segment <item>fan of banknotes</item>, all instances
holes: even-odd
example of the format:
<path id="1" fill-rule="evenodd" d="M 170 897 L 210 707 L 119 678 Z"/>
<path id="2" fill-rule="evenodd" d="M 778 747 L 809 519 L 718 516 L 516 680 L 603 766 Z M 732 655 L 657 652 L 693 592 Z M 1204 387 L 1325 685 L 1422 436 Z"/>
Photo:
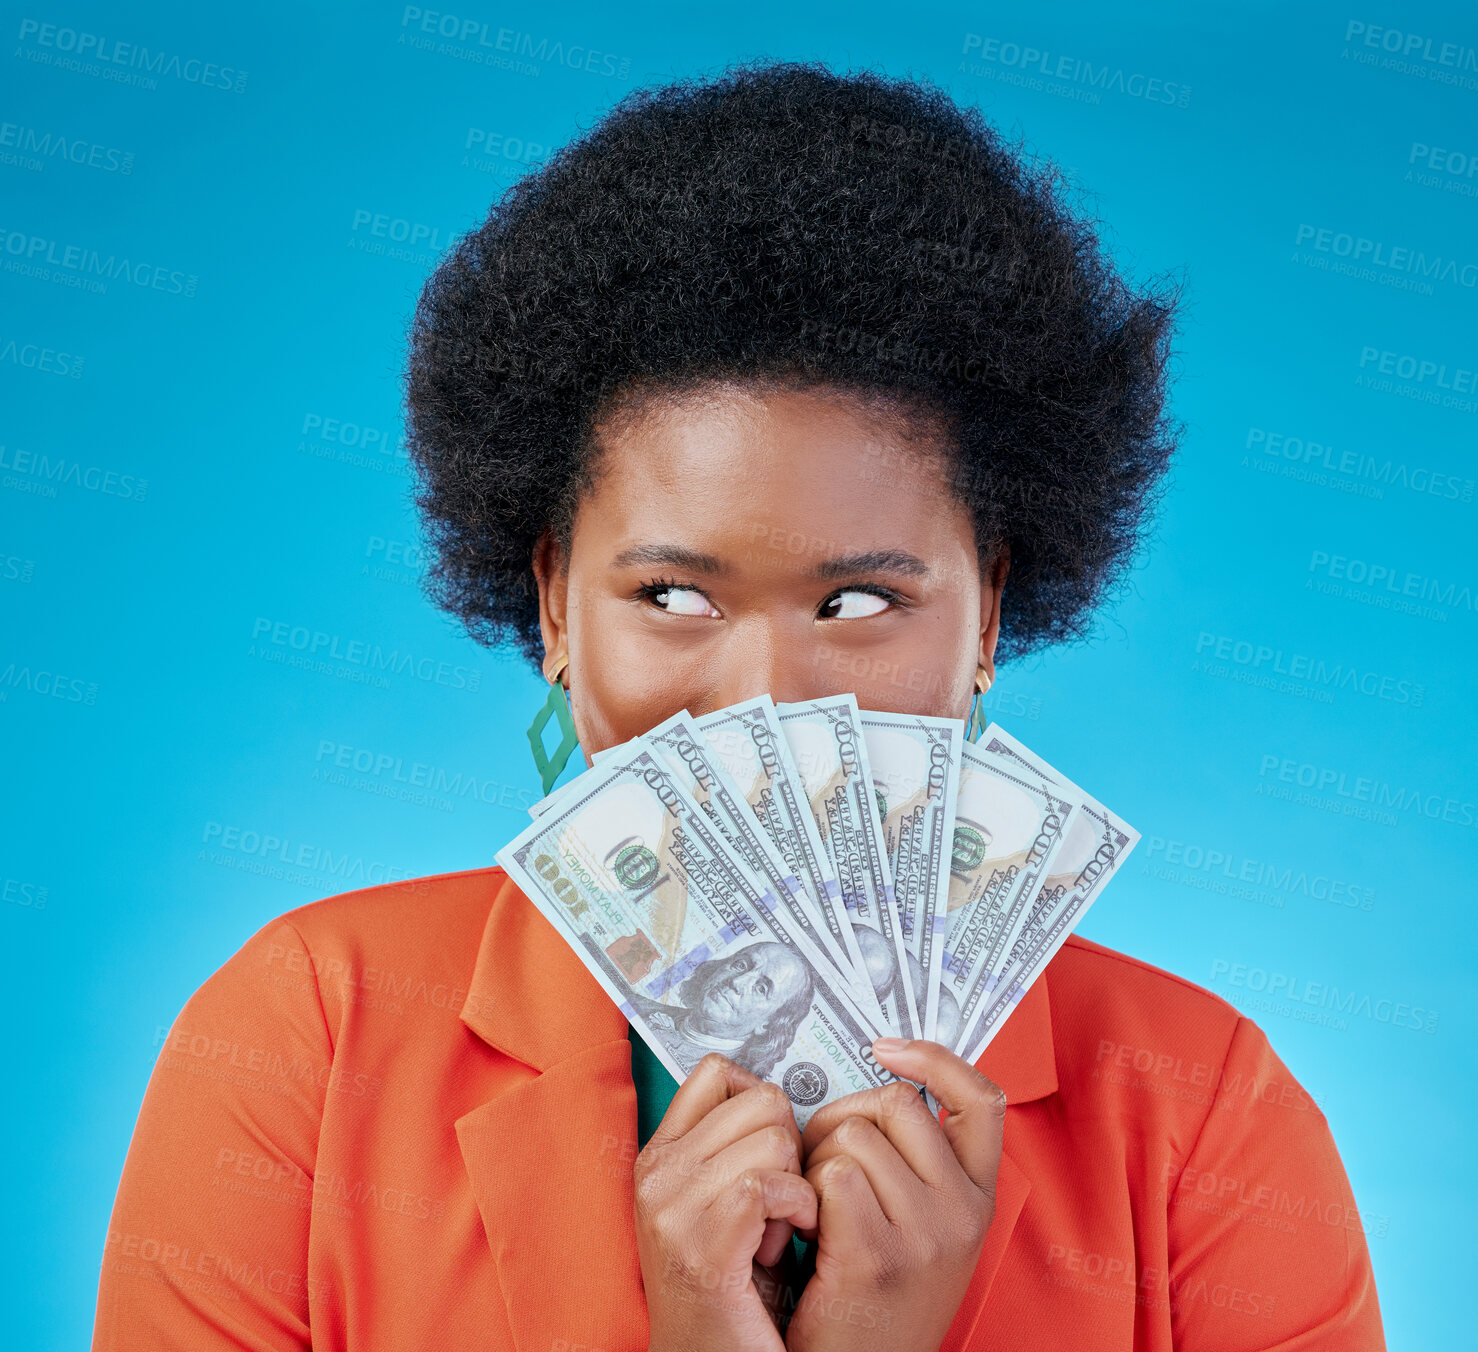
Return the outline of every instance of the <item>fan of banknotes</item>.
<path id="1" fill-rule="evenodd" d="M 533 806 L 534 823 L 498 853 L 496 859 L 557 930 L 679 1083 L 710 1051 L 718 1051 L 785 1089 L 801 1126 L 822 1103 L 895 1078 L 872 1058 L 871 1042 L 883 1035 L 933 1039 L 976 1061 L 1138 840 L 1139 834 L 993 723 L 972 743 L 959 720 L 860 710 L 854 695 L 778 704 L 764 695 L 699 717 L 680 712 L 642 736 L 597 754 L 593 766 Z"/>

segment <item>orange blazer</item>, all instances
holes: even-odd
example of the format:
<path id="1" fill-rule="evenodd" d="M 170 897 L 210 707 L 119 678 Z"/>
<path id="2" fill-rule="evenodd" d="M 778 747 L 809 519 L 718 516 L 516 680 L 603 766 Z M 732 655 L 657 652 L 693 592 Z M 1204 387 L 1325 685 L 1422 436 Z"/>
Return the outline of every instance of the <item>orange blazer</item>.
<path id="1" fill-rule="evenodd" d="M 496 867 L 370 888 L 305 905 L 264 926 L 190 998 L 159 1053 L 126 1160 L 105 1245 L 93 1347 L 100 1352 L 220 1352 L 224 1350 L 624 1352 L 646 1348 L 647 1316 L 632 1227 L 636 1113 L 626 1021 L 544 918 Z M 1325 1118 L 1250 1022 L 1216 996 L 1160 970 L 1074 936 L 1061 950 L 978 1063 L 1009 1095 L 996 1210 L 976 1272 L 944 1347 L 1072 1352 L 1376 1349 L 1385 1347 L 1363 1226 Z"/>

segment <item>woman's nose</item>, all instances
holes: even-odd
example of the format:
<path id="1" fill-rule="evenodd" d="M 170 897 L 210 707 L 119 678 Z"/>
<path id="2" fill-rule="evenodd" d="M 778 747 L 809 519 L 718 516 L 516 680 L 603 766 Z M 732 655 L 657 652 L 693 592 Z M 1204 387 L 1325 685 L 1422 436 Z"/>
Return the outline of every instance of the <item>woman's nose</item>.
<path id="1" fill-rule="evenodd" d="M 721 669 L 714 671 L 714 708 L 722 708 L 764 694 L 768 695 L 777 703 L 792 702 L 816 697 L 827 692 L 822 685 L 824 660 L 821 648 L 810 637 L 767 627 L 763 629 L 750 628 L 736 632 L 733 641 L 725 645 Z"/>

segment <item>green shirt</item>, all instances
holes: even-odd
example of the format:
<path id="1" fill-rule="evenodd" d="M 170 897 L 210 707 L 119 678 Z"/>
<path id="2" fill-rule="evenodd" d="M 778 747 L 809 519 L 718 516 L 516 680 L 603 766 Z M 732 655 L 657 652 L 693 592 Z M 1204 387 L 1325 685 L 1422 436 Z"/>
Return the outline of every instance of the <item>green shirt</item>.
<path id="1" fill-rule="evenodd" d="M 629 1027 L 628 1034 L 632 1049 L 632 1073 L 637 1099 L 638 1146 L 643 1148 L 661 1122 L 677 1090 L 677 1082 L 636 1030 Z"/>

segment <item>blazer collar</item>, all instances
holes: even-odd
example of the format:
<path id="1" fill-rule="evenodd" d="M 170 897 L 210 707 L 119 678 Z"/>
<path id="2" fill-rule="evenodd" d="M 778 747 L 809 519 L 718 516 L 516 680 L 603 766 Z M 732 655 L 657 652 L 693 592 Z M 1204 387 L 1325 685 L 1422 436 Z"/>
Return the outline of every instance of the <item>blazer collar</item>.
<path id="1" fill-rule="evenodd" d="M 1029 988 L 996 1036 L 976 1062 L 978 1069 L 1003 1089 L 1009 1106 L 1044 1098 L 1057 1092 L 1058 1084 L 1052 1022 L 1047 980 L 1043 975 Z"/>
<path id="2" fill-rule="evenodd" d="M 501 869 L 491 870 L 497 887 L 481 941 L 461 1020 L 488 1044 L 540 1072 L 584 1049 L 625 1036 L 628 1023 L 564 940 Z M 1058 1087 L 1049 996 L 1046 979 L 1036 981 L 976 1064 L 1006 1092 L 1008 1104 L 1020 1104 L 1052 1095 Z"/>
<path id="3" fill-rule="evenodd" d="M 541 1072 L 589 1047 L 626 1036 L 627 1021 L 568 945 L 501 868 L 490 871 L 496 889 L 461 1014 L 462 1021 L 492 1047 Z"/>

